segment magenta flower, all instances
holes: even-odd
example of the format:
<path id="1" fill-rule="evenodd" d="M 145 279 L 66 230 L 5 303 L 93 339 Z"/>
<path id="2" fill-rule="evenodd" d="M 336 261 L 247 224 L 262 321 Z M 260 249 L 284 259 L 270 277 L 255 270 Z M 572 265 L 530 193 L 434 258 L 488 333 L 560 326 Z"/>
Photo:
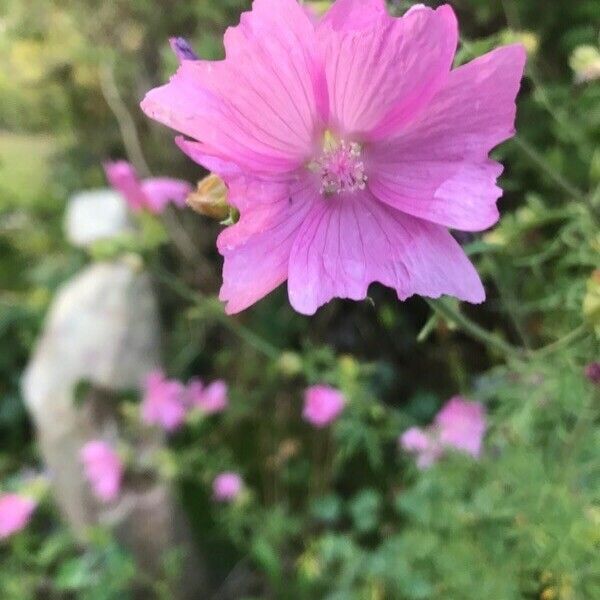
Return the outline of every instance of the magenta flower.
<path id="1" fill-rule="evenodd" d="M 171 201 L 179 207 L 185 206 L 186 199 L 192 188 L 188 182 L 181 180 L 166 178 L 152 178 L 140 181 L 134 168 L 130 163 L 123 161 L 105 163 L 104 167 L 107 178 L 111 186 L 123 196 L 131 209 L 135 212 L 145 209 L 153 213 L 158 214 L 162 212 Z"/>
<path id="2" fill-rule="evenodd" d="M 187 412 L 185 387 L 178 381 L 167 379 L 161 371 L 154 371 L 147 376 L 145 382 L 145 392 L 141 407 L 142 420 L 149 425 L 158 425 L 171 433 L 182 425 L 186 417 Z"/>
<path id="3" fill-rule="evenodd" d="M 225 472 L 218 475 L 213 482 L 213 496 L 216 501 L 223 502 L 230 502 L 236 499 L 242 490 L 243 488 L 243 480 L 239 474 L 232 472 Z"/>
<path id="4" fill-rule="evenodd" d="M 415 294 L 436 298 L 445 293 L 476 304 L 486 297 L 477 273 L 447 228 L 475 232 L 492 226 L 499 217 L 496 202 L 502 193 L 495 183 L 503 168 L 487 157 L 491 149 L 514 134 L 515 101 L 526 58 L 522 46 L 505 46 L 452 71 L 458 36 L 456 18 L 449 5 L 433 10 L 419 5 L 400 18 L 390 17 L 382 0 L 338 0 L 322 19 L 313 21 L 295 0 L 254 0 L 252 11 L 242 15 L 240 25 L 225 34 L 225 61 L 184 60 L 169 83 L 148 93 L 141 108 L 151 117 L 193 139 L 177 138 L 177 143 L 191 158 L 221 176 L 229 187 L 229 201 L 240 210 L 240 221 L 220 234 L 217 247 L 225 259 L 221 295 L 230 314 L 247 308 L 287 280 L 290 303 L 300 313 L 311 314 L 334 297 L 362 300 L 374 280 L 395 289 L 400 300 Z"/>
<path id="5" fill-rule="evenodd" d="M 323 428 L 336 420 L 343 410 L 345 406 L 345 399 L 342 393 L 337 389 L 321 385 L 317 385 L 308 388 L 305 393 L 303 416 L 304 420 L 319 428 Z"/>
<path id="6" fill-rule="evenodd" d="M 417 468 L 421 469 L 425 469 L 433 465 L 443 455 L 443 450 L 436 438 L 428 432 L 422 430 L 421 428 L 413 427 L 402 434 L 399 441 L 401 446 L 405 451 L 416 455 Z"/>
<path id="7" fill-rule="evenodd" d="M 188 385 L 187 391 L 190 404 L 195 407 L 199 408 L 204 414 L 212 414 L 222 412 L 228 407 L 228 385 L 222 380 L 217 380 L 205 387 L 199 379 L 192 379 Z"/>
<path id="8" fill-rule="evenodd" d="M 595 384 L 600 384 L 600 362 L 595 362 L 588 364 L 585 368 L 585 375 L 587 379 L 591 382 Z"/>
<path id="9" fill-rule="evenodd" d="M 402 434 L 399 440 L 400 445 L 406 452 L 416 455 L 417 465 L 420 469 L 428 468 L 440 459 L 448 449 L 454 449 L 478 458 L 480 454 L 486 427 L 485 409 L 480 403 L 468 401 L 457 395 L 448 401 L 435 417 L 433 425 L 424 430 L 417 427 L 410 428 Z"/>
<path id="10" fill-rule="evenodd" d="M 24 528 L 28 523 L 37 505 L 33 499 L 12 493 L 7 493 L 0 496 L 0 539 L 5 539 Z"/>
<path id="11" fill-rule="evenodd" d="M 110 445 L 103 441 L 99 440 L 95 440 L 87 443 L 80 451 L 80 457 L 83 464 L 86 477 L 91 486 L 93 492 L 96 497 L 103 502 L 112 502 L 117 499 L 120 491 L 123 472 L 123 466 L 120 458 Z"/>
<path id="12" fill-rule="evenodd" d="M 485 408 L 479 403 L 469 401 L 459 396 L 455 396 L 448 401 L 435 418 L 435 425 L 439 433 L 439 441 L 444 446 L 460 450 L 475 457 L 479 456 L 486 426 Z"/>

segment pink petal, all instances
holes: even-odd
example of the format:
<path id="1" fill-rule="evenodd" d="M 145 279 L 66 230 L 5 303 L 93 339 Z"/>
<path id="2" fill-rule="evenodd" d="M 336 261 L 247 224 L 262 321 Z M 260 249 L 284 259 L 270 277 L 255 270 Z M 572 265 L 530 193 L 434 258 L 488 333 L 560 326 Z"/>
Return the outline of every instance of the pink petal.
<path id="1" fill-rule="evenodd" d="M 143 190 L 134 167 L 129 163 L 125 161 L 119 161 L 105 163 L 104 167 L 107 178 L 111 186 L 123 196 L 132 210 L 136 211 L 140 210 L 146 206 L 148 200 Z"/>
<path id="2" fill-rule="evenodd" d="M 174 141 L 182 151 L 193 160 L 215 174 L 226 180 L 231 177 L 242 175 L 240 168 L 233 162 L 227 161 L 210 154 L 210 150 L 201 143 L 188 140 L 182 136 L 177 136 Z"/>
<path id="3" fill-rule="evenodd" d="M 226 312 L 232 315 L 250 306 L 287 280 L 289 255 L 296 235 L 317 195 L 311 182 L 302 181 L 294 184 L 237 178 L 230 185 L 230 202 L 239 208 L 241 213 L 240 221 L 220 234 L 217 243 L 220 252 L 225 258 L 223 270 L 223 285 L 220 292 L 220 299 L 227 302 Z"/>
<path id="4" fill-rule="evenodd" d="M 430 447 L 431 441 L 429 435 L 419 427 L 412 427 L 404 432 L 400 438 L 400 443 L 403 449 L 408 452 L 425 452 Z"/>
<path id="5" fill-rule="evenodd" d="M 486 427 L 485 409 L 480 403 L 468 401 L 458 395 L 449 400 L 436 416 L 435 422 L 439 432 L 440 444 L 461 450 L 475 457 L 479 456 Z"/>
<path id="6" fill-rule="evenodd" d="M 335 421 L 344 409 L 346 402 L 344 395 L 338 390 L 328 386 L 320 385 L 316 385 L 308 388 L 305 393 L 303 412 L 303 418 L 316 427 L 321 428 L 326 426 Z"/>
<path id="7" fill-rule="evenodd" d="M 233 162 L 256 173 L 275 173 L 293 170 L 305 161 L 310 154 L 319 114 L 326 112 L 325 88 L 316 57 L 316 36 L 313 24 L 295 0 L 255 0 L 252 11 L 242 15 L 239 27 L 228 29 L 225 37 L 226 59 L 222 61 L 184 61 L 169 84 L 151 91 L 142 102 L 142 109 L 151 117 L 186 135 L 203 142 L 209 150 L 208 154 Z"/>
<path id="8" fill-rule="evenodd" d="M 0 495 L 0 539 L 4 539 L 21 530 L 27 525 L 37 504 L 33 499 L 16 494 L 10 493 Z"/>
<path id="9" fill-rule="evenodd" d="M 351 195 L 332 197 L 315 204 L 303 223 L 291 250 L 288 287 L 291 304 L 299 312 L 310 315 L 315 313 L 318 307 L 335 297 L 359 300 L 366 298 L 369 283 L 377 281 L 395 289 L 401 301 L 414 294 L 432 297 L 448 294 L 471 302 L 482 302 L 485 294 L 477 273 L 458 244 L 444 228 L 404 214 L 387 207 L 365 192 Z"/>
<path id="10" fill-rule="evenodd" d="M 168 178 L 152 178 L 143 181 L 142 188 L 148 199 L 148 208 L 155 213 L 161 213 L 170 202 L 172 202 L 181 207 L 185 205 L 186 198 L 192 190 L 192 186 L 186 181 Z"/>
<path id="11" fill-rule="evenodd" d="M 457 229 L 475 231 L 486 229 L 498 220 L 496 202 L 502 193 L 495 183 L 502 170 L 501 166 L 487 157 L 491 149 L 514 134 L 515 100 L 524 68 L 525 54 L 522 46 L 507 46 L 494 51 L 451 72 L 448 82 L 419 117 L 396 138 L 378 143 L 369 152 L 368 161 L 370 168 L 369 188 L 380 199 L 409 214 Z"/>
<path id="12" fill-rule="evenodd" d="M 387 15 L 387 9 L 384 0 L 337 0 L 328 11 L 321 21 L 321 27 L 329 27 L 336 31 L 345 31 L 362 30 L 370 28 L 382 17 Z"/>
<path id="13" fill-rule="evenodd" d="M 422 109 L 446 81 L 456 49 L 458 35 L 456 18 L 448 4 L 436 10 L 426 9 L 414 11 L 400 19 L 394 19 L 381 10 L 380 2 L 370 2 L 366 15 L 369 26 L 358 31 L 362 10 L 357 2 L 337 3 L 318 29 L 320 46 L 324 57 L 332 120 L 331 128 L 360 142 L 366 139 L 378 139 L 391 135 Z M 346 3 L 350 10 L 346 16 L 342 8 Z"/>

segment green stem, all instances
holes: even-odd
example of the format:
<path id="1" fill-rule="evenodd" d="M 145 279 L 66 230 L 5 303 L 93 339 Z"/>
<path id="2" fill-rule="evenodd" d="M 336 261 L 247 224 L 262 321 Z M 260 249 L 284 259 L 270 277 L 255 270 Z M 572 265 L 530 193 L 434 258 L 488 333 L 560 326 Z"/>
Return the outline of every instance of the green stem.
<path id="1" fill-rule="evenodd" d="M 571 183 L 561 174 L 554 169 L 536 149 L 521 137 L 516 134 L 513 139 L 516 144 L 530 160 L 536 164 L 551 179 L 569 195 L 581 201 L 585 199 L 584 193 Z"/>
<path id="2" fill-rule="evenodd" d="M 476 324 L 453 307 L 444 299 L 433 300 L 425 298 L 425 300 L 433 310 L 439 314 L 447 320 L 452 321 L 471 337 L 500 352 L 510 357 L 522 359 L 524 355 L 523 349 L 516 348 L 499 337 L 493 334 Z"/>
<path id="3" fill-rule="evenodd" d="M 535 358 L 541 358 L 547 356 L 572 345 L 574 342 L 578 341 L 587 335 L 588 331 L 588 327 L 584 324 L 578 327 L 557 341 L 536 350 L 531 351 L 530 355 Z"/>
<path id="4" fill-rule="evenodd" d="M 239 337 L 245 342 L 269 358 L 275 360 L 280 356 L 281 352 L 279 349 L 240 323 L 229 317 L 223 312 L 221 303 L 210 297 L 206 297 L 190 288 L 178 279 L 167 273 L 161 270 L 154 269 L 153 272 L 157 278 L 167 285 L 173 291 L 182 297 L 203 310 L 208 316 L 213 318 L 230 331 Z"/>

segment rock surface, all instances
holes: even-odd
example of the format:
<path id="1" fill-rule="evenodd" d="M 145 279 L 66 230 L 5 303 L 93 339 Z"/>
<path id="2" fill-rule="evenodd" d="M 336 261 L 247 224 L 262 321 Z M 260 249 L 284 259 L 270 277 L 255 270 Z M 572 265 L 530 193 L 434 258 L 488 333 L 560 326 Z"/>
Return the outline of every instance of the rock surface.
<path id="1" fill-rule="evenodd" d="M 149 430 L 144 431 L 139 439 L 122 440 L 122 430 L 115 392 L 138 388 L 145 375 L 159 365 L 160 334 L 158 310 L 149 275 L 142 270 L 139 260 L 126 257 L 117 261 L 93 264 L 65 284 L 57 293 L 36 348 L 24 375 L 23 390 L 26 404 L 35 421 L 40 449 L 49 471 L 56 500 L 73 531 L 84 543 L 88 527 L 100 523 L 110 523 L 122 544 L 132 552 L 141 568 L 152 574 L 160 572 L 167 550 L 180 547 L 186 551 L 184 587 L 180 597 L 195 598 L 205 582 L 204 571 L 193 550 L 183 516 L 166 483 L 150 478 L 142 484 L 125 481 L 119 501 L 111 505 L 102 505 L 92 498 L 78 454 L 85 443 L 93 439 L 104 439 L 117 445 L 121 440 L 133 447 L 134 456 L 142 456 L 162 447 L 162 436 Z M 82 402 L 75 402 L 75 389 L 81 381 L 90 385 Z"/>
<path id="2" fill-rule="evenodd" d="M 118 193 L 109 189 L 97 189 L 78 193 L 71 198 L 68 205 L 65 218 L 65 229 L 67 237 L 72 244 L 81 247 L 87 247 L 98 241 L 113 238 L 121 234 L 133 231 L 133 227 L 126 204 Z"/>

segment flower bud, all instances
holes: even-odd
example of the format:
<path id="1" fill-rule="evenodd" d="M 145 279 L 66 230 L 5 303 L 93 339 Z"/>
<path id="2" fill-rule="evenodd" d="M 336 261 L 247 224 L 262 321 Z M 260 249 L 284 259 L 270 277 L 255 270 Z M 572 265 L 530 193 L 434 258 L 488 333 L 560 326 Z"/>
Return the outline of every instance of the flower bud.
<path id="1" fill-rule="evenodd" d="M 221 178 L 214 174 L 210 174 L 199 182 L 196 189 L 189 194 L 186 201 L 189 206 L 196 212 L 205 216 L 220 220 L 224 220 L 229 217 L 231 208 L 227 201 L 227 189 L 225 184 Z"/>

